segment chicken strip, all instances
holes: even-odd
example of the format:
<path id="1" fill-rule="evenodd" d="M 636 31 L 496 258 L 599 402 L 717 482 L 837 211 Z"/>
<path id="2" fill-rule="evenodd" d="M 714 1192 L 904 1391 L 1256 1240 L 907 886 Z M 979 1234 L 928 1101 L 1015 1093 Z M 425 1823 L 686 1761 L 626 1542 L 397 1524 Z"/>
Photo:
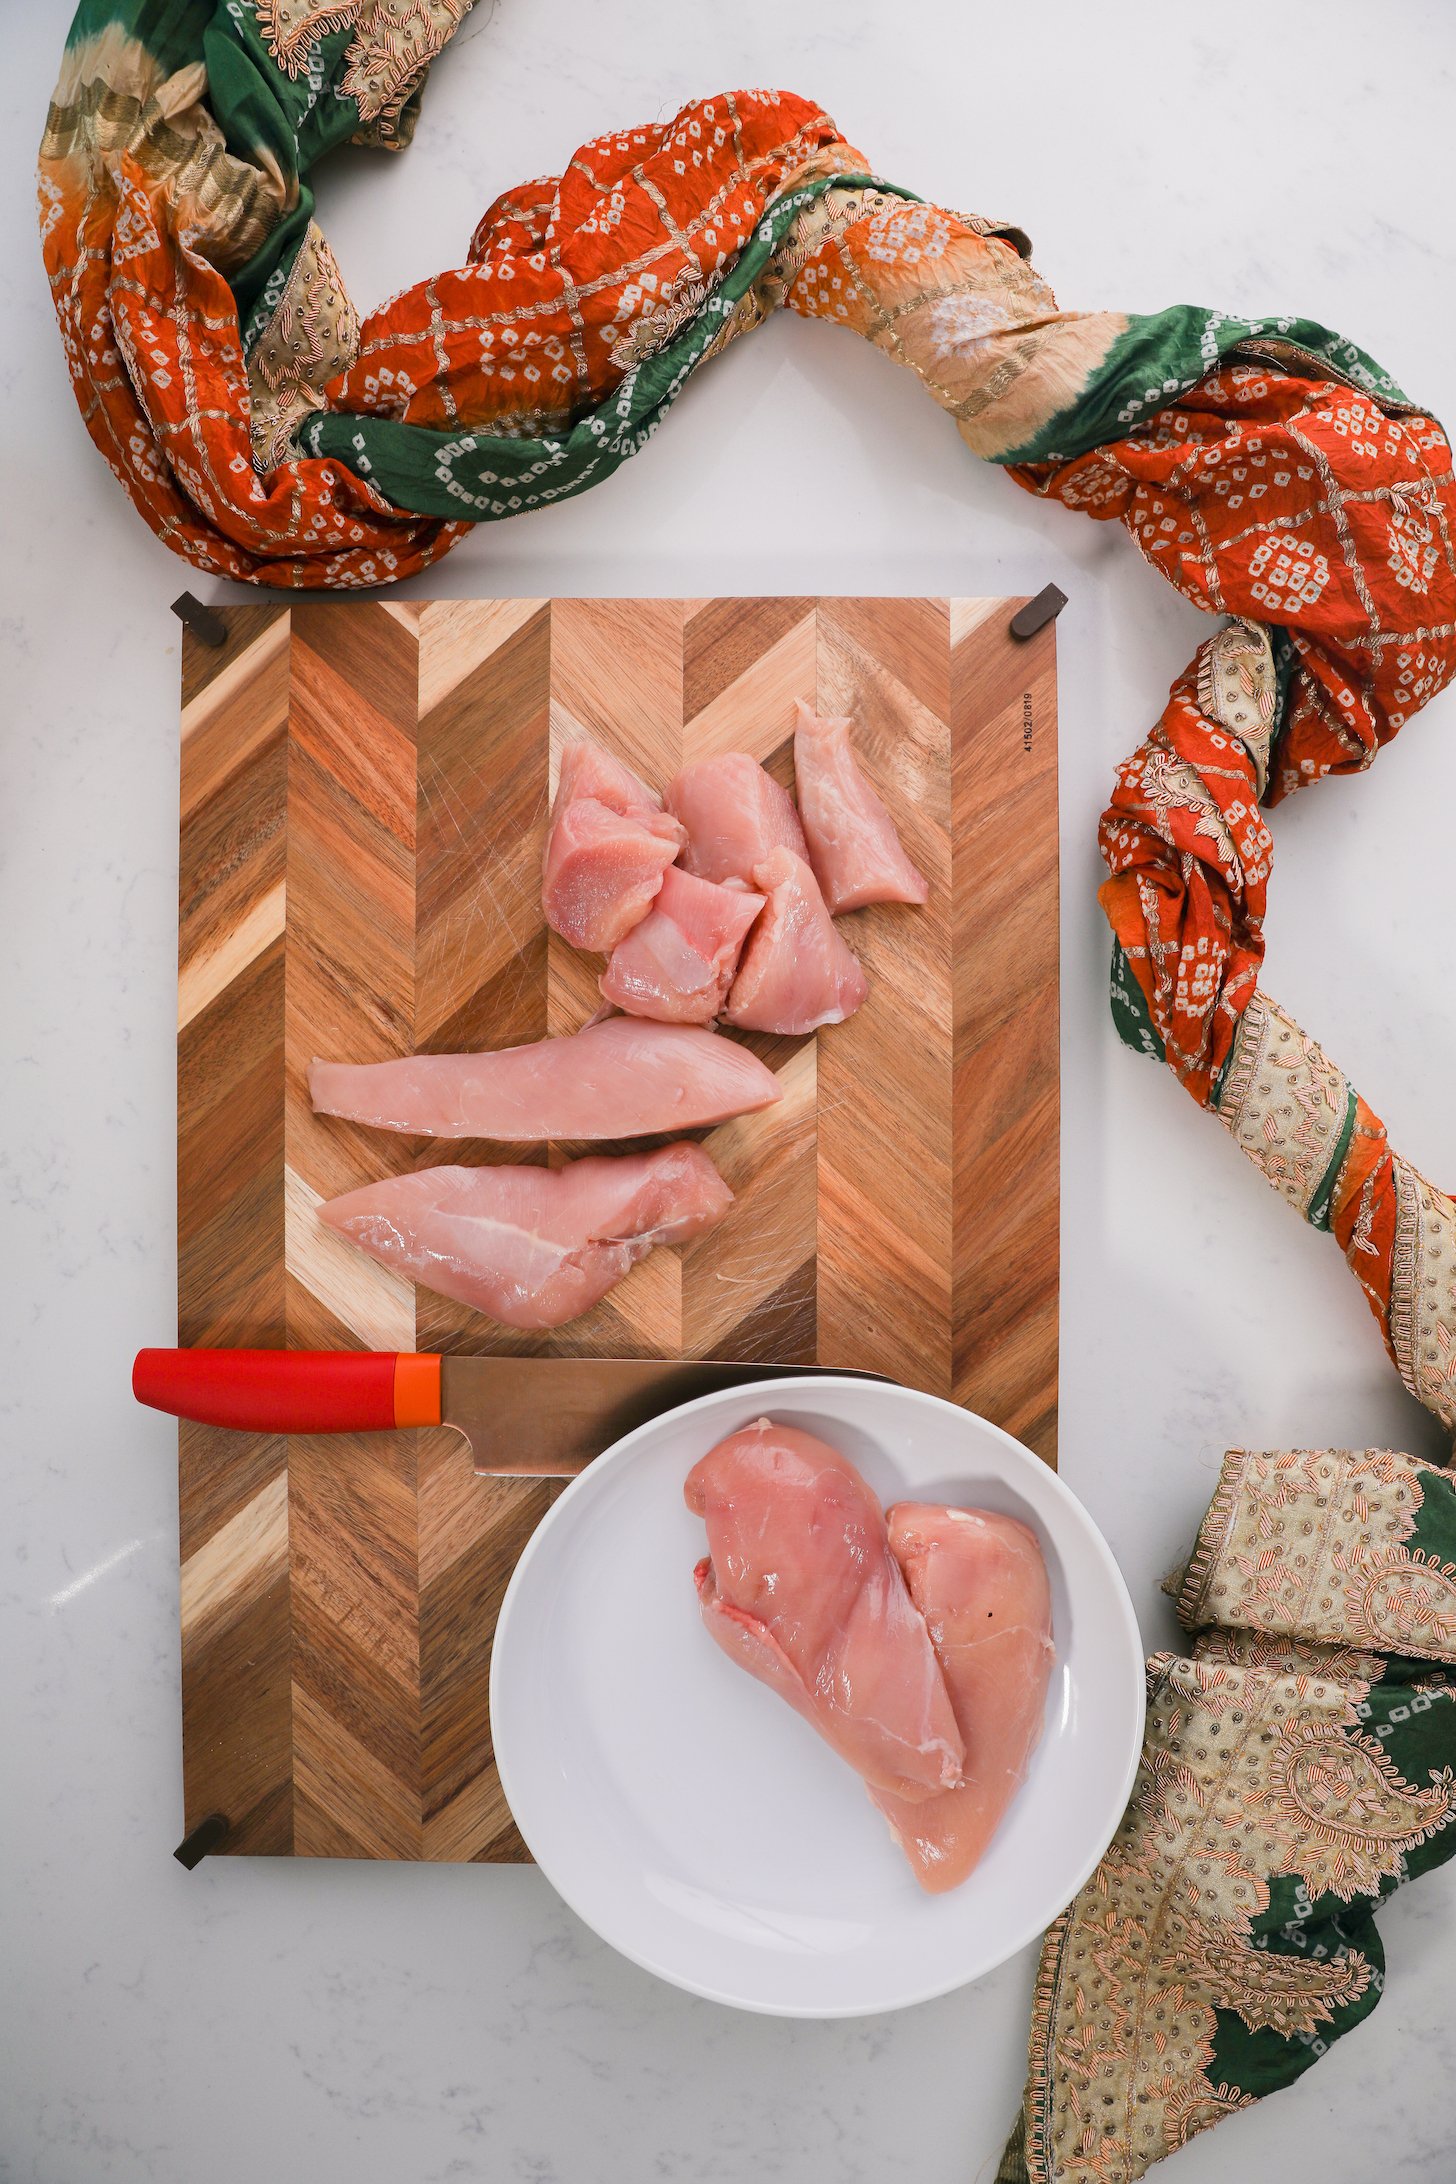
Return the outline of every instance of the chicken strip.
<path id="1" fill-rule="evenodd" d="M 557 787 L 552 809 L 553 820 L 575 801 L 590 798 L 625 816 L 647 819 L 662 812 L 662 799 L 626 765 L 593 739 L 584 735 L 571 738 L 562 747 L 559 761 Z"/>
<path id="2" fill-rule="evenodd" d="M 799 700 L 795 733 L 795 772 L 801 822 L 808 844 L 808 858 L 829 909 L 836 914 L 876 902 L 923 904 L 928 899 L 929 884 L 905 854 L 889 812 L 861 770 L 851 745 L 851 721 L 843 716 L 821 717 Z"/>
<path id="3" fill-rule="evenodd" d="M 644 1154 L 583 1158 L 556 1170 L 535 1166 L 437 1167 L 391 1178 L 342 1195 L 320 1207 L 321 1221 L 391 1268 L 510 1327 L 537 1330 L 561 1326 L 589 1309 L 657 1244 L 683 1241 L 715 1225 L 732 1202 L 732 1193 L 700 1146 L 682 1142 Z"/>
<path id="4" fill-rule="evenodd" d="M 778 1079 L 748 1048 L 705 1029 L 612 1017 L 569 1035 L 475 1054 L 423 1055 L 361 1066 L 314 1059 L 307 1074 L 313 1109 L 367 1125 L 422 1135 L 514 1142 L 611 1140 L 698 1128 L 766 1107 L 780 1098 Z"/>
<path id="5" fill-rule="evenodd" d="M 652 809 L 624 815 L 596 798 L 580 797 L 566 805 L 552 821 L 543 860 L 542 908 L 548 926 L 578 947 L 591 952 L 609 953 L 647 913 L 681 844 L 681 828 L 669 815 Z"/>

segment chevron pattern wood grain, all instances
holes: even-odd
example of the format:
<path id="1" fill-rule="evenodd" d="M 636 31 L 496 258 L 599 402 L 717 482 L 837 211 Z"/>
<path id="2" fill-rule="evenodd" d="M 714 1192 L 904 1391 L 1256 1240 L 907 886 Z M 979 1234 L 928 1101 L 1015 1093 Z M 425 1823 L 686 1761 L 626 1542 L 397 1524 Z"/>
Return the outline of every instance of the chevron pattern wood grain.
<path id="1" fill-rule="evenodd" d="M 868 1365 L 978 1408 L 1055 1460 L 1057 1267 L 1057 845 L 1054 631 L 1017 646 L 1006 631 L 1018 601 L 745 599 L 336 603 L 226 609 L 226 646 L 184 641 L 179 999 L 179 1328 L 184 1343 L 725 1356 Z M 588 731 L 660 785 L 691 758 L 746 748 L 791 786 L 793 704 L 853 714 L 860 748 L 933 891 L 925 911 L 873 907 L 847 921 L 872 987 L 861 1014 L 815 1041 L 750 1037 L 784 1089 L 777 1106 L 709 1133 L 706 1143 L 737 1196 L 727 1221 L 681 1253 L 656 1252 L 583 1319 L 551 1335 L 515 1335 L 389 1274 L 320 1227 L 319 1201 L 380 1174 L 436 1162 L 442 1148 L 313 1116 L 304 1071 L 316 1052 L 359 1060 L 518 1042 L 575 1029 L 597 1010 L 596 968 L 545 930 L 539 903 L 539 848 L 563 740 Z M 227 1852 L 455 1860 L 524 1858 L 492 1764 L 486 1690 L 494 1620 L 515 1560 L 557 1489 L 534 1481 L 475 1478 L 453 1434 L 269 1439 L 185 1426 L 181 1440 L 185 1815 L 228 1814 Z M 450 1145 L 450 1160 L 568 1159 L 582 1148 Z"/>
<path id="2" fill-rule="evenodd" d="M 282 1344 L 287 1338 L 283 1241 L 284 965 L 287 746 L 289 717 L 289 617 L 282 609 L 246 607 L 228 615 L 228 643 L 216 651 L 184 639 L 182 696 L 178 1079 L 179 1341 L 187 1346 Z M 285 1440 L 182 1425 L 179 1436 L 179 1476 L 185 1802 L 188 1829 L 213 1810 L 230 1817 L 230 1850 L 287 1855 L 293 1848 L 290 1585 Z"/>

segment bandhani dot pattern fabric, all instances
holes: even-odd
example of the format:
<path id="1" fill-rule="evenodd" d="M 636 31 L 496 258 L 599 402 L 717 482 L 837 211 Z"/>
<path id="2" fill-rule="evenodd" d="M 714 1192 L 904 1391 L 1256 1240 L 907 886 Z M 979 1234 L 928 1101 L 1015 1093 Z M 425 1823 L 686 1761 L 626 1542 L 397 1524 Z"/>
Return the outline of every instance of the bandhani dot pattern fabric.
<path id="1" fill-rule="evenodd" d="M 339 143 L 399 150 L 411 137 L 428 68 L 463 20 L 469 0 L 84 0 L 70 34 L 39 157 L 42 244 L 68 364 L 86 428 L 153 530 L 200 569 L 273 587 L 335 590 L 385 585 L 427 567 L 477 524 L 544 507 L 603 481 L 646 441 L 696 370 L 779 307 L 853 331 L 918 377 L 969 446 L 1027 490 L 1126 529 L 1155 570 L 1218 622 L 1117 781 L 1101 826 L 1115 1021 L 1126 1042 L 1164 1062 L 1292 1206 L 1338 1238 L 1405 1384 L 1449 1428 L 1456 1428 L 1456 1206 L 1407 1162 L 1339 1068 L 1259 986 L 1275 802 L 1325 775 L 1359 770 L 1451 676 L 1456 658 L 1456 483 L 1446 434 L 1362 349 L 1292 315 L 1252 321 L 1184 305 L 1147 315 L 1061 311 L 1014 224 L 929 205 L 876 173 L 815 103 L 777 90 L 731 91 L 579 147 L 560 174 L 520 185 L 487 208 L 460 263 L 360 317 L 314 216 L 313 169 Z M 1381 1976 L 1370 1911 L 1395 1879 L 1444 1853 L 1447 1697 L 1421 1645 L 1376 1645 L 1354 1611 L 1319 1636 L 1253 1622 L 1155 1670 L 1136 1861 L 1114 1848 L 1090 1887 L 1167 1980 L 1164 2090 L 1111 1989 L 1094 2028 L 1067 2012 L 1063 1968 L 1098 1956 L 1076 1909 L 1047 1942 L 1026 2117 L 1006 2174 L 1115 2184 L 1217 2117 L 1289 2079 L 1373 2004 Z M 1199 1843 L 1245 1816 L 1248 1851 L 1173 1849 L 1189 1735 L 1224 1736 L 1236 1710 L 1284 1753 L 1280 1774 L 1229 1775 Z M 1401 1585 L 1434 1596 L 1453 1579 L 1445 1485 L 1417 1467 L 1422 1508 Z M 1305 1970 L 1299 1933 L 1348 1951 L 1342 1976 L 1248 2004 L 1251 1953 Z M 1359 1850 L 1328 1886 L 1322 1851 L 1388 1796 L 1398 1856 Z M 1166 1857 L 1208 1913 L 1143 1918 Z M 1339 1552 L 1366 1552 L 1357 1510 Z M 1438 1742 L 1406 1738 L 1406 1708 Z"/>

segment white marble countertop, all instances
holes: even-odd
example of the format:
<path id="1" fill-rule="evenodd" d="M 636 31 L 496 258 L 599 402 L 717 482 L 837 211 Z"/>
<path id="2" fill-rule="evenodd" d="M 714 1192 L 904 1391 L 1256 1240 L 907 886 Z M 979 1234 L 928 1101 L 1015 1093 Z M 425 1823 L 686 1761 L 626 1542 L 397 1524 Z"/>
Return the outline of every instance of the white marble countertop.
<path id="1" fill-rule="evenodd" d="M 181 1829 L 173 1432 L 127 1399 L 131 1352 L 173 1326 L 177 626 L 166 605 L 186 584 L 220 597 L 147 534 L 84 437 L 65 378 L 25 195 L 67 7 L 13 11 L 0 99 L 9 218 L 0 239 L 3 774 L 0 1409 L 6 1472 L 0 2174 L 41 2184 L 250 2184 L 261 2173 L 331 2184 L 640 2184 L 651 2177 L 704 2184 L 968 2184 L 989 2178 L 1020 2089 L 1031 1956 L 975 1989 L 884 2021 L 778 2025 L 685 1999 L 600 1947 L 533 1871 L 214 1861 L 188 1876 L 169 1855 Z M 1438 1453 L 1433 1425 L 1402 1392 L 1335 1245 L 1299 1224 L 1163 1072 L 1126 1054 L 1110 1028 L 1094 827 L 1116 760 L 1137 743 L 1206 625 L 1144 568 L 1124 534 L 1034 503 L 972 459 L 908 377 L 832 330 L 783 318 L 740 345 L 693 386 L 653 445 L 594 495 L 472 538 L 417 587 L 429 593 L 1012 592 L 1060 583 L 1064 961 L 1063 1469 L 1111 1537 L 1151 1644 L 1173 1635 L 1156 1583 L 1189 1536 L 1226 1444 L 1388 1443 Z M 1456 26 L 1442 6 L 1279 8 L 1232 0 L 1211 13 L 1135 4 L 986 11 L 947 0 L 737 0 L 732 8 L 506 0 L 477 12 L 432 82 L 417 144 L 397 162 L 347 153 L 323 183 L 320 214 L 359 303 L 451 263 L 500 188 L 559 166 L 581 139 L 739 82 L 779 81 L 819 97 L 881 170 L 927 195 L 1022 221 L 1065 302 L 1147 308 L 1179 300 L 1305 312 L 1360 340 L 1437 411 L 1456 421 L 1456 263 L 1449 154 Z M 1267 984 L 1341 1059 L 1415 1161 L 1449 1180 L 1453 1145 L 1456 695 L 1425 711 L 1366 780 L 1333 782 L 1279 812 Z M 1178 2184 L 1246 2177 L 1433 2184 L 1452 2175 L 1456 2087 L 1448 2062 L 1456 1872 L 1405 1891 L 1382 1915 L 1389 1979 L 1379 2012 L 1299 2085 L 1178 2157 Z"/>

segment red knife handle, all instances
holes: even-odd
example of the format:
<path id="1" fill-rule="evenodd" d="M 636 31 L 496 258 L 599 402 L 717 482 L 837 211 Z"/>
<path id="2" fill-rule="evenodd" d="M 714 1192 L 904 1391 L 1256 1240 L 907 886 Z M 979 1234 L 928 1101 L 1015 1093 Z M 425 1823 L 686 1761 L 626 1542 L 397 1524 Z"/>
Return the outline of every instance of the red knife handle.
<path id="1" fill-rule="evenodd" d="M 378 1430 L 440 1423 L 441 1359 L 426 1354 L 236 1349 L 144 1349 L 137 1354 L 132 1376 L 133 1395 L 143 1404 L 191 1421 L 267 1433 L 318 1433 Z"/>

